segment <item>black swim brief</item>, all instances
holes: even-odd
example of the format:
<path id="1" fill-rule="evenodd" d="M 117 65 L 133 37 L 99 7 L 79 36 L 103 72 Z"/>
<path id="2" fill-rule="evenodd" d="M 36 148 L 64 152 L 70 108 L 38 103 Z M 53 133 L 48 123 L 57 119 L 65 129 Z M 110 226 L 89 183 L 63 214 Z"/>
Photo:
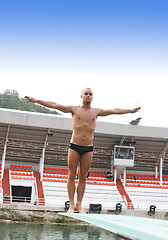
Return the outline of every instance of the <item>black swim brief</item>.
<path id="1" fill-rule="evenodd" d="M 70 144 L 69 148 L 74 150 L 80 154 L 80 156 L 81 156 L 86 153 L 89 152 L 93 152 L 93 146 L 82 146 L 71 143 Z"/>

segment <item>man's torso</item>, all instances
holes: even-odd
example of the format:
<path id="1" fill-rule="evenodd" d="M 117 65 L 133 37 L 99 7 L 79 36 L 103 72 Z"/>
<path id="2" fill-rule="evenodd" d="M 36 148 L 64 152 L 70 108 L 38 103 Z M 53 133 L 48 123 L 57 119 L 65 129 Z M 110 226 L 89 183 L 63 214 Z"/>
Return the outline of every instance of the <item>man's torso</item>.
<path id="1" fill-rule="evenodd" d="M 72 143 L 77 144 L 83 146 L 92 146 L 93 144 L 93 140 L 94 132 L 96 125 L 96 120 L 100 110 L 96 108 L 85 109 L 79 106 L 75 107 L 73 107 L 72 112 L 72 124 L 73 132 L 71 140 Z"/>

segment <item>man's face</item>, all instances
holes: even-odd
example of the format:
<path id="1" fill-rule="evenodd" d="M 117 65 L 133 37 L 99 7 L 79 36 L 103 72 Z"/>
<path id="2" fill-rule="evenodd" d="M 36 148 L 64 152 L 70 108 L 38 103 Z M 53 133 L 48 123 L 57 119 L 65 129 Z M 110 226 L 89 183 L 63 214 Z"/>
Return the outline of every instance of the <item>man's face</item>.
<path id="1" fill-rule="evenodd" d="M 93 98 L 93 93 L 91 89 L 87 88 L 83 90 L 81 97 L 83 100 L 83 102 L 88 104 L 92 102 Z"/>

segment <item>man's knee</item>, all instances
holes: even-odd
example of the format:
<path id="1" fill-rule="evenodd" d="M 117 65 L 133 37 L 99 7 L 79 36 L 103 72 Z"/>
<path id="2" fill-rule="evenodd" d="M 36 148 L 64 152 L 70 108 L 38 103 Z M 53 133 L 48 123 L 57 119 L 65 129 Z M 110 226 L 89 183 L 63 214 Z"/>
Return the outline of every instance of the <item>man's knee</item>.
<path id="1" fill-rule="evenodd" d="M 74 180 L 75 180 L 76 176 L 76 172 L 73 172 L 69 171 L 68 176 L 69 179 Z"/>
<path id="2" fill-rule="evenodd" d="M 85 182 L 86 181 L 87 173 L 79 173 L 79 180 Z"/>

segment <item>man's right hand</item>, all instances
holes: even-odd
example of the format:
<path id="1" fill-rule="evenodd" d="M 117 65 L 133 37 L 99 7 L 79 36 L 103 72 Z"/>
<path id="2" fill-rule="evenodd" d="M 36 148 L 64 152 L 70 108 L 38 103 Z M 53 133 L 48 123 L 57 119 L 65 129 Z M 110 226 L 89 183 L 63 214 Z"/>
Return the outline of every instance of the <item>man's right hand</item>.
<path id="1" fill-rule="evenodd" d="M 25 96 L 24 98 L 26 102 L 31 102 L 35 103 L 36 101 L 36 99 L 32 97 L 28 96 Z"/>

